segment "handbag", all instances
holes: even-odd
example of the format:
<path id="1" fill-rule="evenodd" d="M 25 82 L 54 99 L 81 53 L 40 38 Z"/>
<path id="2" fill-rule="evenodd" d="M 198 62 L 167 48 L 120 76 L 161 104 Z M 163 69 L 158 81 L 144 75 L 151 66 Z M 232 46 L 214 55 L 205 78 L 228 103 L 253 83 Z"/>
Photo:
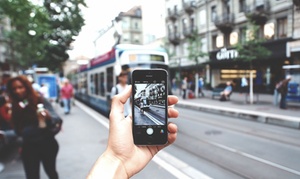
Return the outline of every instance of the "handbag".
<path id="1" fill-rule="evenodd" d="M 47 123 L 51 132 L 55 135 L 60 132 L 62 128 L 63 120 L 61 118 L 54 109 L 52 105 L 47 99 L 43 99 L 44 108 L 48 111 L 51 118 L 49 119 L 52 119 L 48 122 Z"/>

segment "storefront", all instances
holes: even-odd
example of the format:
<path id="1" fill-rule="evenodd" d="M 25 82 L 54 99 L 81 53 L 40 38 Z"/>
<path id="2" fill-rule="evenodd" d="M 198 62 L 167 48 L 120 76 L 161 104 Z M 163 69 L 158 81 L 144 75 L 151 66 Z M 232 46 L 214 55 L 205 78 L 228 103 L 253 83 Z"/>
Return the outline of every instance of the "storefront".
<path id="1" fill-rule="evenodd" d="M 253 75 L 253 80 L 254 88 L 257 92 L 266 93 L 272 93 L 274 87 L 276 82 L 277 81 L 283 78 L 284 74 L 282 67 L 283 65 L 291 63 L 291 59 L 286 56 L 286 43 L 291 39 L 282 39 L 280 40 L 270 41 L 263 44 L 271 53 L 270 57 L 266 59 L 256 59 L 251 62 Z M 237 60 L 238 54 L 237 50 L 232 48 L 230 49 L 222 48 L 221 50 L 210 52 L 210 59 L 209 63 L 211 74 L 211 85 L 214 87 L 220 83 L 224 83 L 227 81 L 232 81 L 234 85 L 234 90 L 240 90 L 241 77 L 246 77 L 249 82 L 250 66 L 250 62 L 246 62 L 241 60 Z"/>

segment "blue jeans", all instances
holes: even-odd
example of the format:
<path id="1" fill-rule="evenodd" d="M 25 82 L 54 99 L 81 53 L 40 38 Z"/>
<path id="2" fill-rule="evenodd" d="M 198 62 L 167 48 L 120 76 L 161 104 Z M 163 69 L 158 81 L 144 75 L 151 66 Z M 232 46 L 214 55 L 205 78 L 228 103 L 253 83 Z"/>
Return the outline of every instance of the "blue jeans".
<path id="1" fill-rule="evenodd" d="M 64 110 L 65 114 L 70 113 L 71 107 L 71 98 L 67 99 L 63 99 L 64 106 Z"/>

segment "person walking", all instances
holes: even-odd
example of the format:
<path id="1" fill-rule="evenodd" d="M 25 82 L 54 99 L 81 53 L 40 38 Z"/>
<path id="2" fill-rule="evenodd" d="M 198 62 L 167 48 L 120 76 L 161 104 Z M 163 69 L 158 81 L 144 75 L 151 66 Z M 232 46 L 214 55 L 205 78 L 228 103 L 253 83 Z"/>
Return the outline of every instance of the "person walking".
<path id="1" fill-rule="evenodd" d="M 183 93 L 182 96 L 183 99 L 186 99 L 186 94 L 188 86 L 187 77 L 184 77 L 183 81 L 182 82 L 181 88 Z"/>
<path id="2" fill-rule="evenodd" d="M 118 84 L 111 89 L 111 101 L 113 97 L 118 94 L 124 91 L 128 86 L 127 81 L 128 83 L 128 72 L 126 71 L 122 71 L 118 76 Z M 124 105 L 124 115 L 125 117 L 129 115 L 130 113 L 131 115 L 131 110 L 130 99 L 128 99 Z"/>
<path id="3" fill-rule="evenodd" d="M 201 97 L 204 97 L 205 96 L 203 90 L 204 83 L 203 78 L 199 78 L 198 81 L 198 96 L 199 98 L 201 93 Z"/>
<path id="4" fill-rule="evenodd" d="M 277 91 L 281 94 L 280 103 L 280 108 L 283 109 L 287 109 L 286 100 L 286 98 L 288 90 L 288 84 L 291 79 L 291 77 L 292 76 L 288 75 L 285 77 L 287 78 L 281 81 L 279 87 L 278 85 Z"/>
<path id="5" fill-rule="evenodd" d="M 9 95 L 12 105 L 12 111 L 11 118 L 15 131 L 17 135 L 22 137 L 22 146 L 21 155 L 24 168 L 27 179 L 40 179 L 40 163 L 42 163 L 45 171 L 49 178 L 54 179 L 58 179 L 58 174 L 56 170 L 56 159 L 58 152 L 59 148 L 58 143 L 55 138 L 55 134 L 51 130 L 51 119 L 49 111 L 45 110 L 43 112 L 37 112 L 38 104 L 42 103 L 46 104 L 47 100 L 41 96 L 38 92 L 33 89 L 32 85 L 26 76 L 18 76 L 10 79 L 7 83 L 7 91 Z"/>
<path id="6" fill-rule="evenodd" d="M 69 114 L 71 110 L 71 101 L 74 95 L 73 91 L 73 87 L 67 78 L 66 78 L 64 79 L 63 80 L 63 85 L 60 91 L 61 100 L 63 101 L 64 112 L 65 114 Z"/>
<path id="7" fill-rule="evenodd" d="M 247 93 L 248 86 L 248 82 L 245 76 L 241 78 L 241 93 Z"/>

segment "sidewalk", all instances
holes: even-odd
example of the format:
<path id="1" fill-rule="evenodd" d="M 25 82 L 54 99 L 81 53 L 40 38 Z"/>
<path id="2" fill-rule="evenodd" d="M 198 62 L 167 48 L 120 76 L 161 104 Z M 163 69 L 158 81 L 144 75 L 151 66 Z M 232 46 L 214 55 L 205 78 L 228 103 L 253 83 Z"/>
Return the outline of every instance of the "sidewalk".
<path id="1" fill-rule="evenodd" d="M 254 100 L 253 104 L 249 104 L 249 96 L 244 96 L 247 94 L 242 94 L 238 92 L 234 92 L 230 97 L 230 101 L 219 101 L 219 97 L 215 97 L 215 99 L 212 99 L 212 91 L 204 90 L 205 97 L 203 97 L 192 99 L 182 99 L 182 97 L 175 93 L 180 99 L 177 106 L 209 112 L 218 113 L 224 115 L 226 115 L 243 118 L 255 121 L 266 123 L 273 124 L 300 129 L 300 102 L 287 102 L 288 109 L 284 110 L 281 109 L 277 106 L 273 105 L 273 95 L 267 94 L 254 94 Z"/>

